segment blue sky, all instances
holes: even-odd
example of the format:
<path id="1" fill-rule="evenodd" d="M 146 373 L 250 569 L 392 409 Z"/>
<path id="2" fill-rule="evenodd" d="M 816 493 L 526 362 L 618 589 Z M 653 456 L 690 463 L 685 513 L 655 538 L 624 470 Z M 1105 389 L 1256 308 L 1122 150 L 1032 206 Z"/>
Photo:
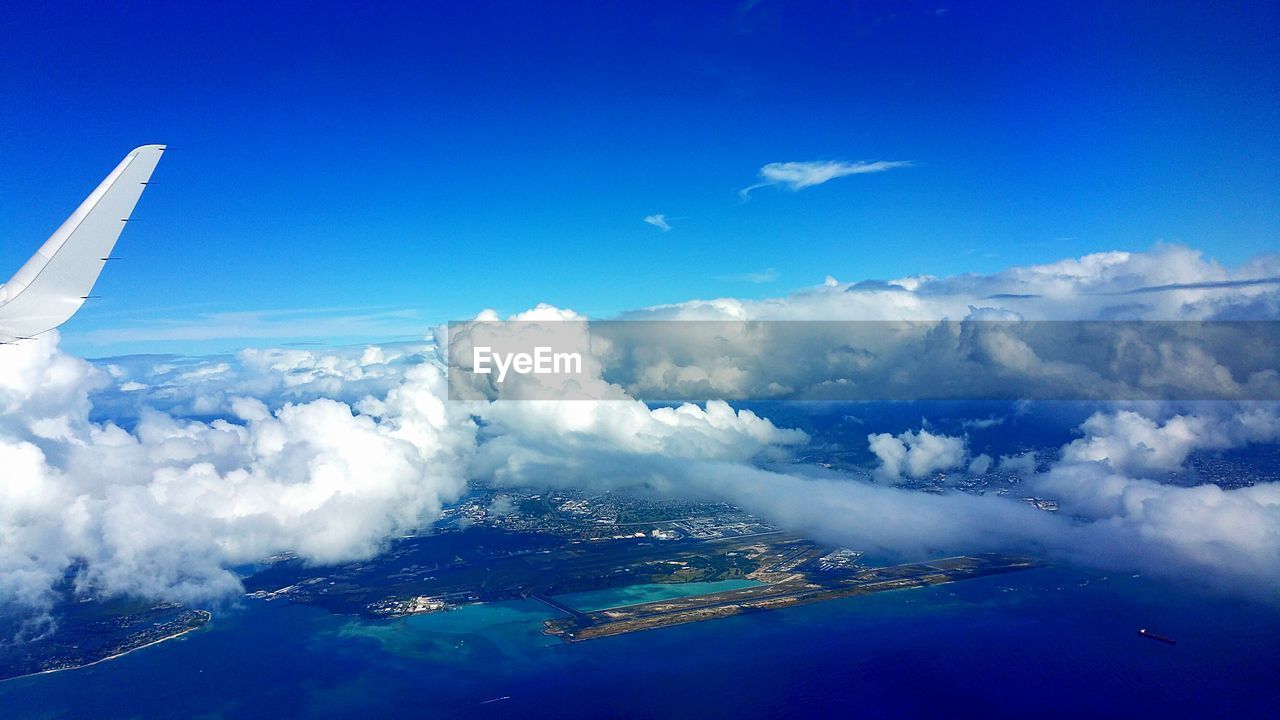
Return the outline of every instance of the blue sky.
<path id="1" fill-rule="evenodd" d="M 159 141 L 171 147 L 96 292 L 102 295 L 63 329 L 69 347 L 86 353 L 224 350 L 277 337 L 224 338 L 234 326 L 279 328 L 310 318 L 318 341 L 394 335 L 491 308 L 514 313 L 544 300 L 599 316 L 638 306 L 716 296 L 761 297 L 820 282 L 828 274 L 844 279 L 980 272 L 1102 250 L 1145 248 L 1159 240 L 1189 244 L 1229 264 L 1273 249 L 1280 234 L 1280 56 L 1276 5 L 1161 3 L 828 3 L 765 1 L 719 4 L 478 3 L 356 7 L 352 3 L 197 7 L 136 3 L 73 9 L 7 2 L 0 10 L 0 277 L 13 271 L 131 147 Z M 739 199 L 767 162 L 910 160 L 911 167 L 846 177 L 794 192 L 771 186 Z M 139 330 L 210 315 L 215 337 L 158 340 Z M 641 220 L 659 212 L 673 228 L 665 232 Z"/>

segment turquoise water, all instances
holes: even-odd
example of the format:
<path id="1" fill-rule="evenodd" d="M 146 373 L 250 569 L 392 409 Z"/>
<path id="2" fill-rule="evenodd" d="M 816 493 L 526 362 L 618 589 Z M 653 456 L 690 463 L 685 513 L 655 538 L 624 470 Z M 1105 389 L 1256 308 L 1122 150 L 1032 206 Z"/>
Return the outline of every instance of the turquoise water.
<path id="1" fill-rule="evenodd" d="M 592 611 L 627 605 L 664 600 L 755 586 L 761 584 L 753 580 L 741 579 L 708 582 L 666 583 L 643 584 L 620 588 L 564 594 L 555 598 L 561 602 L 575 609 L 583 611 Z"/>
<path id="2" fill-rule="evenodd" d="M 484 717 L 758 717 L 866 714 L 883 717 L 938 713 L 1000 717 L 1267 715 L 1280 705 L 1279 613 L 1271 606 L 1190 591 L 1146 579 L 1065 568 L 1047 568 L 935 587 L 873 595 L 567 645 L 541 633 L 541 622 L 556 612 L 534 601 L 498 603 L 391 621 L 365 622 L 304 606 L 254 601 L 218 613 L 207 628 L 97 666 L 0 683 L 0 716 L 10 718 Z M 647 588 L 591 594 L 585 601 L 601 605 L 662 590 Z M 1149 627 L 1179 640 L 1173 647 L 1136 636 L 1138 627 Z"/>

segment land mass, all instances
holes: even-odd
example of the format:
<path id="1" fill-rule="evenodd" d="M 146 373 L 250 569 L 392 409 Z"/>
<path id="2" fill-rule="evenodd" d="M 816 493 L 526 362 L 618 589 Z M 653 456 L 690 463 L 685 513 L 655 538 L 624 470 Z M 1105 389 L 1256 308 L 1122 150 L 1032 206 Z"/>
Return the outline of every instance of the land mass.
<path id="1" fill-rule="evenodd" d="M 212 617 L 210 612 L 177 604 L 150 605 L 128 601 L 90 601 L 65 603 L 60 609 L 56 627 L 35 638 L 0 644 L 0 680 L 83 667 L 114 658 L 176 637 L 204 626 Z"/>
<path id="2" fill-rule="evenodd" d="M 826 576 L 809 572 L 800 572 L 770 584 L 586 612 L 560 607 L 569 617 L 545 622 L 544 633 L 572 642 L 725 617 L 892 590 L 907 589 L 1032 568 L 1038 565 L 1035 561 L 1020 556 L 985 554 L 977 556 L 960 556 L 926 562 L 884 567 L 858 572 L 850 576 Z"/>
<path id="3" fill-rule="evenodd" d="M 449 513 L 433 534 L 400 539 L 388 552 L 366 562 L 314 569 L 295 559 L 283 559 L 245 581 L 250 597 L 316 605 L 334 612 L 374 619 L 444 611 L 469 604 L 518 599 L 538 600 L 566 616 L 545 622 L 544 632 L 569 642 L 897 589 L 921 587 L 1038 567 L 1037 561 L 1021 556 L 990 554 L 956 557 L 875 568 L 862 562 L 862 551 L 826 546 L 782 529 L 727 504 L 651 500 L 620 494 L 586 496 L 567 490 L 541 494 L 500 493 L 482 486 Z M 677 599 L 592 611 L 580 611 L 565 596 L 572 593 L 654 583 L 708 582 L 734 579 L 753 580 L 756 586 Z"/>

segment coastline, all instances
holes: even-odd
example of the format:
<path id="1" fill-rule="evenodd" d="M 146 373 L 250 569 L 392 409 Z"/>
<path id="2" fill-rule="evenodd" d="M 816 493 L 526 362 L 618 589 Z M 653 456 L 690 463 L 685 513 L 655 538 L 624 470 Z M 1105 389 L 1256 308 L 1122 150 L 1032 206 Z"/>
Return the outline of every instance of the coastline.
<path id="1" fill-rule="evenodd" d="M 204 615 L 204 621 L 198 625 L 186 628 L 178 632 L 108 656 L 79 665 L 49 669 L 1 679 L 0 683 L 27 678 L 67 671 L 79 670 L 122 657 L 134 652 L 166 642 L 203 628 L 212 620 L 213 615 L 211 611 L 203 610 L 192 610 Z"/>

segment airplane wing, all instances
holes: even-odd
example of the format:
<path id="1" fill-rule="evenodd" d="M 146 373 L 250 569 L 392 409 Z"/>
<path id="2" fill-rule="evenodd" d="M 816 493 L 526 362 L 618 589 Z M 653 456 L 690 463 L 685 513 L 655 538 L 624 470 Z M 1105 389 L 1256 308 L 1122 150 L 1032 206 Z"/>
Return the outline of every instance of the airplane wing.
<path id="1" fill-rule="evenodd" d="M 76 312 L 87 298 L 165 149 L 164 145 L 146 145 L 131 151 L 119 164 L 9 281 L 0 286 L 0 342 L 7 343 L 32 337 L 61 325 Z"/>

